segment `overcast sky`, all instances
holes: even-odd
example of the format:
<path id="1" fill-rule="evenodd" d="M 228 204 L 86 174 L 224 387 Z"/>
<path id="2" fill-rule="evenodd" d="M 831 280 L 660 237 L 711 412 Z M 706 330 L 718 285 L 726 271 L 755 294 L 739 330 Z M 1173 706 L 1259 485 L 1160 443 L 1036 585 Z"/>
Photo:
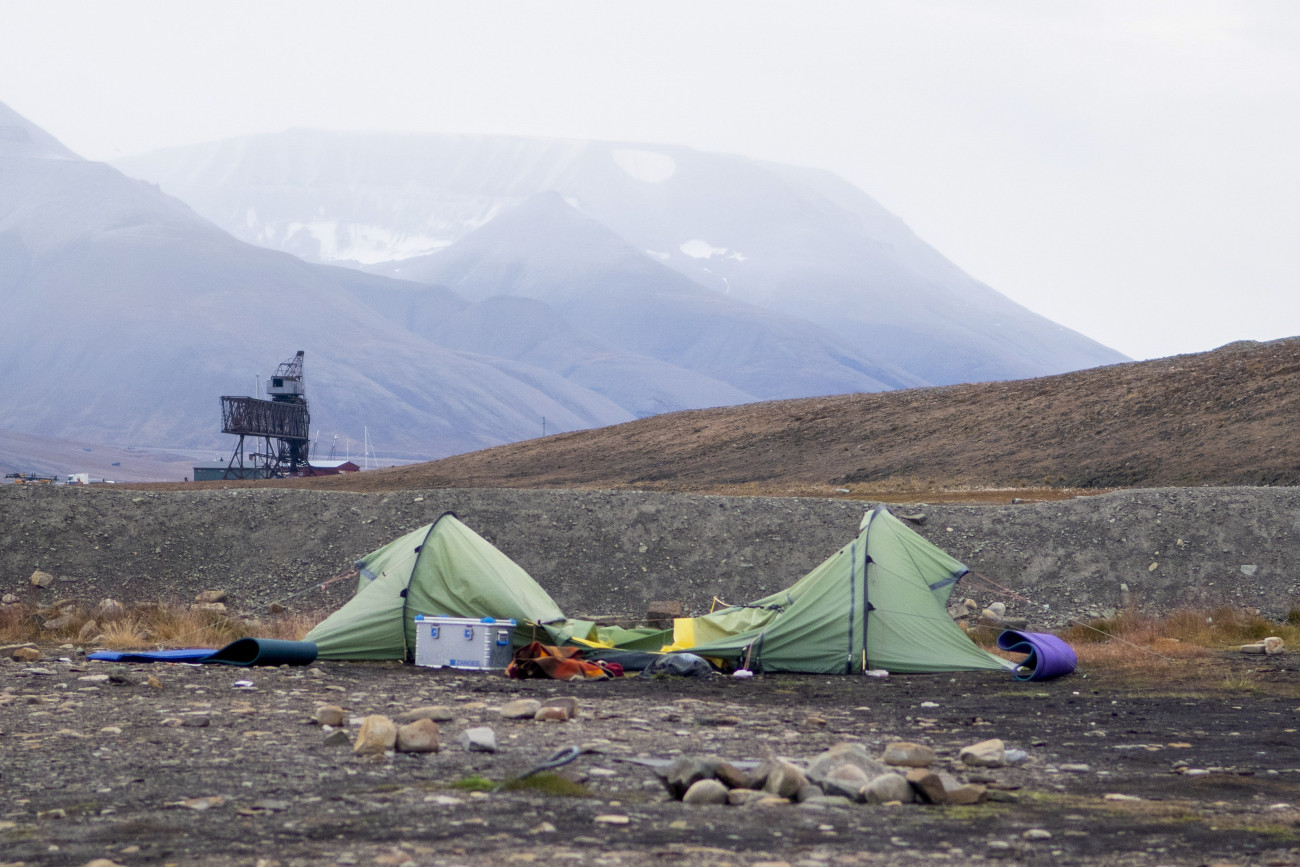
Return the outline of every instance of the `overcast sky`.
<path id="1" fill-rule="evenodd" d="M 616 2 L 378 0 L 95 2 L 0 0 L 0 99 L 89 159 L 104 160 L 161 147 L 290 128 L 497 133 L 671 143 L 831 169 L 866 190 L 960 267 L 1028 307 L 1138 359 L 1209 349 L 1239 339 L 1271 339 L 1300 333 L 1300 2 L 941 0 L 777 2 Z"/>

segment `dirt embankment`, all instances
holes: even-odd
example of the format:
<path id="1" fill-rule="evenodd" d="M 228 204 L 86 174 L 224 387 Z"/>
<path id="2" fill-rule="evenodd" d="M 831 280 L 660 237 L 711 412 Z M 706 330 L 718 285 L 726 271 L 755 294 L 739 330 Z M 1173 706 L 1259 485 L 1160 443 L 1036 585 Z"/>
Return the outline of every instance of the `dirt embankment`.
<path id="1" fill-rule="evenodd" d="M 650 600 L 681 600 L 693 613 L 707 611 L 714 597 L 739 603 L 787 586 L 856 535 L 865 504 L 821 499 L 741 498 L 630 492 L 450 489 L 373 494 L 251 489 L 148 492 L 92 488 L 7 488 L 0 488 L 0 592 L 45 602 L 60 598 L 188 601 L 203 589 L 226 589 L 236 608 L 253 611 L 280 599 L 298 609 L 331 608 L 352 594 L 350 579 L 313 589 L 377 547 L 451 510 L 529 571 L 569 615 L 643 615 Z M 896 514 L 925 517 L 915 528 L 976 572 L 957 591 L 985 603 L 999 598 L 1041 626 L 1106 614 L 1127 600 L 1154 611 L 1223 603 L 1256 608 L 1275 619 L 1300 606 L 1300 490 L 1288 488 L 1199 488 L 1124 491 L 1084 498 L 1028 504 L 894 507 Z M 59 578 L 48 590 L 33 590 L 28 579 L 37 568 Z"/>

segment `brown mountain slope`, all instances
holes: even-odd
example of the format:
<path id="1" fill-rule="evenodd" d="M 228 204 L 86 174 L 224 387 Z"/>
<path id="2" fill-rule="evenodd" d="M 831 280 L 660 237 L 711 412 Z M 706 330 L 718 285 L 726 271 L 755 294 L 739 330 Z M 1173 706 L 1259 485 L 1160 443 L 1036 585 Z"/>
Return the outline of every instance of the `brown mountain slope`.
<path id="1" fill-rule="evenodd" d="M 932 491 L 959 488 L 1103 488 L 1212 485 L 1300 485 L 1300 337 L 1265 343 L 1237 343 L 1206 353 L 1106 367 L 1039 379 L 771 402 L 658 416 L 612 427 L 547 437 L 421 464 L 346 477 L 273 483 L 352 490 L 376 490 L 471 486 L 640 488 L 653 490 L 760 494 L 830 494 L 846 486 L 854 491 Z"/>

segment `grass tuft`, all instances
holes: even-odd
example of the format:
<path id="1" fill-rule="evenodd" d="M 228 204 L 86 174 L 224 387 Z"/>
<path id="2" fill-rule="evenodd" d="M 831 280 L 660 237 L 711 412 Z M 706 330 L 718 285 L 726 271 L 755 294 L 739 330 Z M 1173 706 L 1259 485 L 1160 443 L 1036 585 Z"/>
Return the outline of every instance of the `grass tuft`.
<path id="1" fill-rule="evenodd" d="M 84 643 L 117 650 L 138 650 L 157 647 L 219 647 L 243 637 L 300 640 L 325 616 L 319 612 L 286 613 L 261 619 L 243 619 L 224 612 L 173 604 L 149 603 L 133 606 L 111 617 L 96 619 L 93 613 L 82 609 L 73 603 L 64 602 L 39 610 L 22 603 L 0 607 L 0 641 L 7 643 Z"/>

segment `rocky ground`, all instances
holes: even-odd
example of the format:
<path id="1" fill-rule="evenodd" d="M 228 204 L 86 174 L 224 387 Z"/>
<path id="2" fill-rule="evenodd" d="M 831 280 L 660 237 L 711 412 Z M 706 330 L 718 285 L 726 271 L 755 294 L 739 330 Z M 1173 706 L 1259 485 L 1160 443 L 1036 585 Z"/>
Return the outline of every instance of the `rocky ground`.
<path id="1" fill-rule="evenodd" d="M 102 857 L 118 864 L 305 865 L 331 864 L 494 865 L 507 863 L 825 865 L 1003 862 L 1033 864 L 1300 864 L 1300 751 L 1296 750 L 1300 679 L 1289 656 L 1193 659 L 1173 668 L 1153 657 L 1148 674 L 1087 667 L 1055 683 L 1021 683 L 1000 672 L 887 677 L 762 676 L 747 680 L 626 679 L 596 682 L 512 681 L 500 675 L 383 664 L 324 662 L 304 668 L 255 669 L 167 665 L 118 667 L 84 660 L 71 648 L 44 648 L 46 658 L 0 665 L 0 864 L 80 865 Z M 877 759 L 896 738 L 929 746 L 937 755 L 932 771 L 950 774 L 983 796 L 969 805 L 868 805 L 823 798 L 733 806 L 688 805 L 670 797 L 655 768 L 677 758 L 718 756 L 740 765 L 784 756 L 802 768 L 836 743 L 859 742 Z M 440 721 L 440 752 L 357 755 L 352 746 L 363 716 L 394 717 L 421 708 Z M 576 697 L 580 715 L 567 723 L 504 718 L 499 709 L 520 698 Z M 566 745 L 587 751 L 536 786 L 495 793 L 483 789 L 522 773 Z M 1001 767 L 970 767 L 957 759 L 961 748 L 993 737 L 1026 757 Z M 462 731 L 485 726 L 495 734 L 495 752 L 473 752 L 459 744 Z M 312 723 L 321 704 L 343 707 L 345 735 Z"/>
<path id="2" fill-rule="evenodd" d="M 871 679 L 787 676 L 559 683 L 384 664 L 324 662 L 300 670 L 140 665 L 121 670 L 86 660 L 70 647 L 40 647 L 43 659 L 20 663 L 0 654 L 0 864 L 259 864 L 705 863 L 819 865 L 994 860 L 1047 864 L 1300 864 L 1300 757 L 1296 737 L 1300 684 L 1291 656 L 1166 660 L 1135 648 L 1136 666 L 1087 666 L 1062 681 L 1026 685 L 998 672 Z M 0 591 L 39 607 L 57 600 L 188 601 L 203 590 L 224 589 L 235 612 L 260 612 L 277 599 L 295 610 L 330 610 L 351 593 L 349 579 L 318 587 L 363 554 L 451 509 L 528 569 L 571 615 L 641 615 L 650 600 L 676 599 L 701 612 L 715 595 L 737 602 L 788 585 L 856 533 L 862 502 L 635 493 L 454 489 L 376 493 L 236 489 L 179 491 L 0 487 Z M 1300 494 L 1290 488 L 1128 490 L 1062 501 L 1004 505 L 905 505 L 894 510 L 975 571 L 959 592 L 984 604 L 1000 600 L 1038 626 L 1107 613 L 1125 603 L 1160 612 L 1191 603 L 1256 607 L 1279 620 L 1300 603 L 1293 565 L 1300 553 Z M 837 742 L 860 742 L 877 758 L 899 737 L 934 747 L 938 770 L 985 788 L 983 802 L 965 805 L 687 805 L 670 798 L 652 766 L 686 755 L 757 762 L 781 755 L 804 767 Z M 439 753 L 357 756 L 350 745 L 362 716 L 443 706 Z M 589 750 L 541 787 L 490 794 L 477 788 L 514 776 L 569 744 Z M 513 699 L 576 696 L 581 716 L 569 722 L 508 721 L 496 710 Z M 969 769 L 955 759 L 960 747 L 997 737 L 1027 758 L 1003 768 Z M 311 722 L 321 703 L 344 707 L 347 733 L 333 737 Z M 495 732 L 496 752 L 470 752 L 457 742 L 464 730 L 487 726 Z M 53 578 L 45 588 L 30 584 L 35 569 Z"/>

